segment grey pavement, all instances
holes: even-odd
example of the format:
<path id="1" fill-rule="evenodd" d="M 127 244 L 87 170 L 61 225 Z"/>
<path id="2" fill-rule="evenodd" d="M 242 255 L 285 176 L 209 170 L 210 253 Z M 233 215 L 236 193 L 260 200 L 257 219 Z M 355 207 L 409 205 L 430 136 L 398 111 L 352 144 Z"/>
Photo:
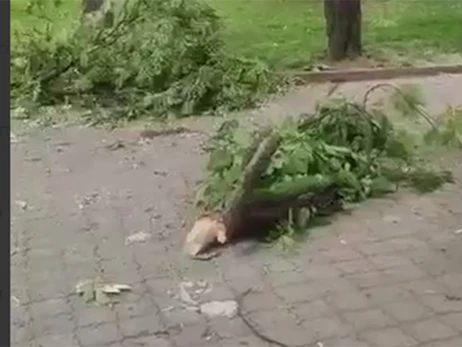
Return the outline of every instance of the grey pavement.
<path id="1" fill-rule="evenodd" d="M 453 169 L 458 182 L 428 196 L 402 192 L 385 199 L 370 200 L 356 208 L 348 215 L 338 215 L 332 224 L 317 228 L 295 254 L 288 256 L 247 242 L 223 250 L 220 256 L 207 261 L 194 261 L 182 255 L 181 248 L 185 235 L 195 218 L 190 202 L 195 182 L 200 179 L 205 159 L 199 145 L 206 135 L 198 132 L 155 138 L 149 142 L 137 142 L 137 133 L 129 129 L 114 132 L 76 127 L 59 127 L 30 130 L 18 135 L 18 143 L 12 144 L 11 293 L 14 297 L 11 313 L 11 337 L 13 346 L 272 346 L 255 335 L 239 316 L 210 318 L 183 305 L 178 297 L 181 282 L 196 301 L 233 300 L 246 289 L 253 288 L 242 303 L 241 312 L 262 334 L 291 346 L 462 346 L 462 231 L 462 153 L 444 159 L 440 163 Z M 253 112 L 253 116 L 273 119 L 309 110 L 328 87 L 305 87 Z M 79 281 L 99 276 L 110 282 L 131 285 L 132 291 L 118 295 L 119 302 L 112 307 L 86 303 L 72 292 Z M 462 75 L 411 80 L 423 86 L 432 110 L 441 110 L 446 104 L 459 102 Z M 356 95 L 365 88 L 365 83 L 353 83 L 340 87 L 348 95 Z M 127 236 L 142 232 L 148 234 L 148 239 L 127 244 Z M 121 148 L 107 147 L 120 139 L 126 146 Z"/>

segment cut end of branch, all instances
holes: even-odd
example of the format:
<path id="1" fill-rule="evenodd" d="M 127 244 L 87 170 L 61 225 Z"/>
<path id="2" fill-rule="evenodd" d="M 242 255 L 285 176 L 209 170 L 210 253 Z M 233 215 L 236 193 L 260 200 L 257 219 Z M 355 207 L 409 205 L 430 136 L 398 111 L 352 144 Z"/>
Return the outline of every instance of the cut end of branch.
<path id="1" fill-rule="evenodd" d="M 184 246 L 184 252 L 188 255 L 193 257 L 205 251 L 215 244 L 225 244 L 228 240 L 226 233 L 226 228 L 221 215 L 217 213 L 213 214 L 203 215 L 196 221 L 191 230 L 187 235 Z"/>

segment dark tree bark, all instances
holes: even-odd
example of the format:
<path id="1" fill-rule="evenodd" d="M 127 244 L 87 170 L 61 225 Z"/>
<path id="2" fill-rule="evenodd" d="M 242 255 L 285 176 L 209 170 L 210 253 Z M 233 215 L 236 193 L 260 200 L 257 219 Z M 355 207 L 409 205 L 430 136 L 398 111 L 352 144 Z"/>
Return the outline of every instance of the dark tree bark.
<path id="1" fill-rule="evenodd" d="M 341 60 L 349 56 L 354 58 L 362 54 L 361 36 L 361 0 L 324 0 L 324 8 L 326 23 L 328 43 L 328 52 L 329 58 L 335 61 Z"/>
<path id="2" fill-rule="evenodd" d="M 110 0 L 82 0 L 82 8 L 83 16 L 90 19 L 95 22 L 101 24 L 106 27 L 111 27 L 114 22 L 114 14 L 110 6 Z"/>
<path id="3" fill-rule="evenodd" d="M 92 13 L 98 11 L 102 6 L 104 2 L 104 0 L 82 0 L 82 9 L 84 14 Z"/>

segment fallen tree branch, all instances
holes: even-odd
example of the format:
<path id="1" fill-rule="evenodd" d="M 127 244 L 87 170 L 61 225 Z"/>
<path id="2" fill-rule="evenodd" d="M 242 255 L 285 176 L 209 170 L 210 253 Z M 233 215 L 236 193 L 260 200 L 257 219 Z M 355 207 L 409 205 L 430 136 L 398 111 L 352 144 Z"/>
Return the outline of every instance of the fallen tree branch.
<path id="1" fill-rule="evenodd" d="M 275 132 L 272 132 L 261 142 L 251 159 L 245 168 L 243 174 L 243 178 L 240 185 L 235 189 L 223 214 L 223 220 L 226 227 L 226 235 L 228 240 L 235 238 L 238 235 L 243 223 L 245 223 L 244 217 L 247 206 L 246 202 L 251 198 L 253 191 L 261 176 L 267 168 L 271 160 L 272 156 L 277 149 L 279 145 L 281 138 L 279 134 Z"/>

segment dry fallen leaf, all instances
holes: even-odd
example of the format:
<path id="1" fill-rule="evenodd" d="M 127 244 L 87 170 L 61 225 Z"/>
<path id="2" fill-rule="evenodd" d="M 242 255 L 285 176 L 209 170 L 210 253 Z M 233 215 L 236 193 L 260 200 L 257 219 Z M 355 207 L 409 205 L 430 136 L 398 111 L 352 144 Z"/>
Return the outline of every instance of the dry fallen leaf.
<path id="1" fill-rule="evenodd" d="M 233 318 L 237 313 L 238 309 L 238 305 L 236 301 L 232 300 L 228 300 L 226 301 L 213 301 L 205 303 L 200 306 L 200 312 L 210 317 L 214 317 L 221 316 L 229 318 Z"/>
<path id="2" fill-rule="evenodd" d="M 184 283 L 181 283 L 179 286 L 179 290 L 180 300 L 186 304 L 194 306 L 197 306 L 198 304 L 196 301 L 191 298 L 190 294 L 186 291 L 185 287 L 188 285 Z"/>
<path id="3" fill-rule="evenodd" d="M 122 140 L 117 140 L 112 143 L 108 145 L 106 145 L 106 148 L 111 151 L 114 151 L 120 149 L 125 148 L 125 145 Z"/>
<path id="4" fill-rule="evenodd" d="M 143 231 L 141 231 L 128 236 L 125 240 L 125 245 L 129 245 L 133 243 L 142 243 L 148 240 L 151 236 L 151 235 Z"/>
<path id="5" fill-rule="evenodd" d="M 131 287 L 127 285 L 121 284 L 107 284 L 103 286 L 102 290 L 107 294 L 119 294 L 123 291 L 130 291 L 131 289 Z"/>
<path id="6" fill-rule="evenodd" d="M 15 206 L 16 205 L 23 210 L 27 209 L 27 202 L 25 201 L 20 200 L 16 200 L 15 202 Z"/>
<path id="7" fill-rule="evenodd" d="M 11 307 L 15 308 L 19 306 L 20 305 L 20 301 L 17 297 L 13 296 L 11 296 L 10 301 L 10 303 Z"/>

